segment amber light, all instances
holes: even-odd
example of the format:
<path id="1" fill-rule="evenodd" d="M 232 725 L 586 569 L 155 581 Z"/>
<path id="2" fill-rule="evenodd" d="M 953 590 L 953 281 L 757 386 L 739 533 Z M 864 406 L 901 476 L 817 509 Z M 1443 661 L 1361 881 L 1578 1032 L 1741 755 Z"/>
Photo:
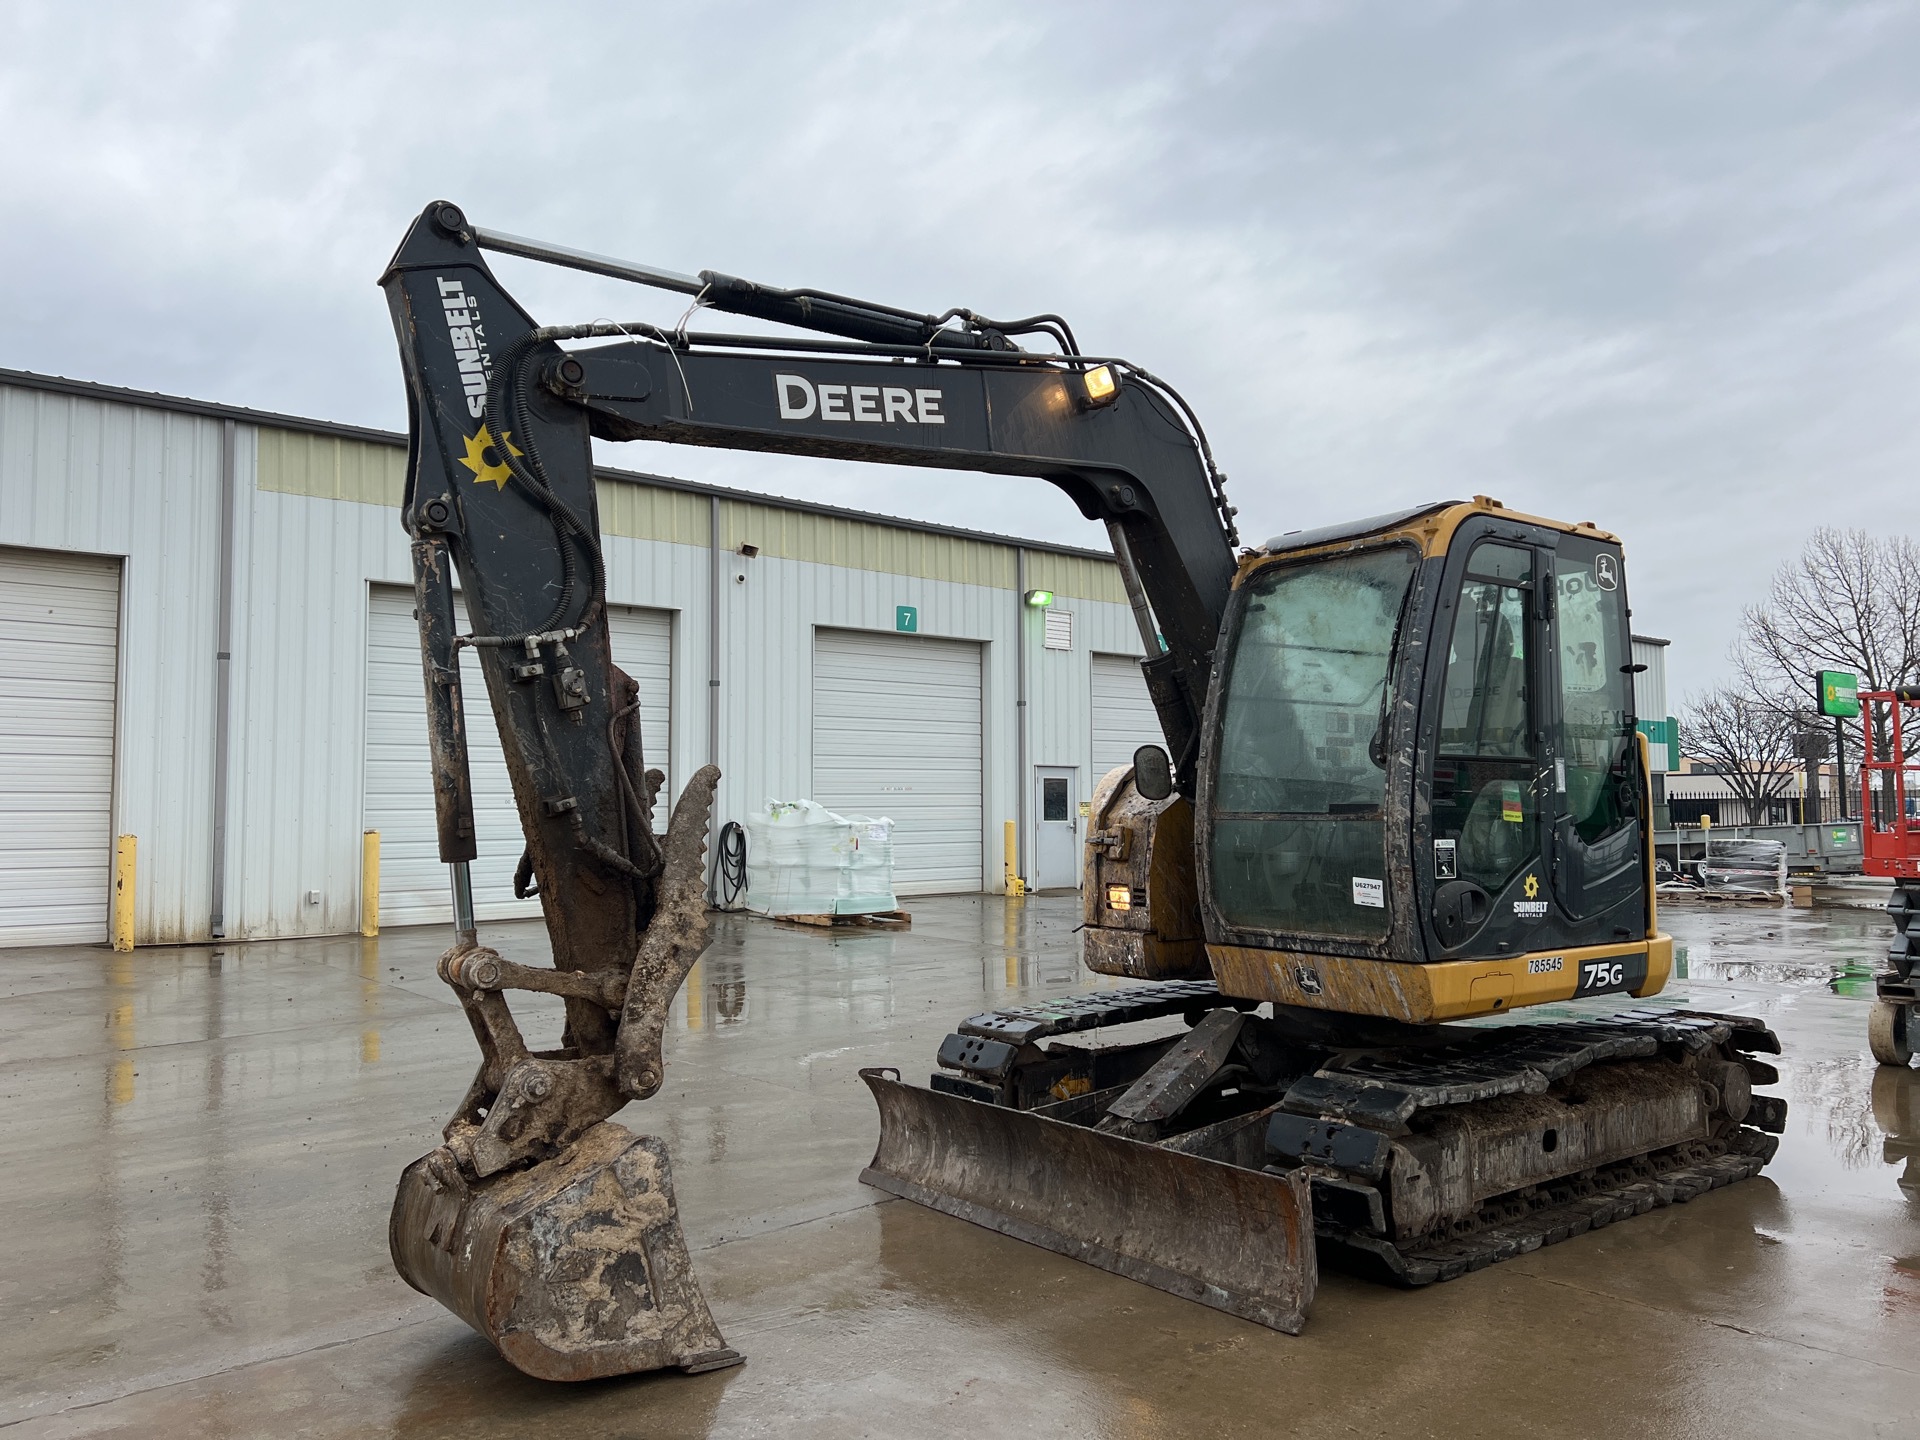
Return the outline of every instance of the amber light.
<path id="1" fill-rule="evenodd" d="M 1118 377 L 1109 365 L 1101 365 L 1088 370 L 1083 377 L 1087 403 L 1096 406 L 1106 405 L 1116 397 L 1118 388 Z"/>

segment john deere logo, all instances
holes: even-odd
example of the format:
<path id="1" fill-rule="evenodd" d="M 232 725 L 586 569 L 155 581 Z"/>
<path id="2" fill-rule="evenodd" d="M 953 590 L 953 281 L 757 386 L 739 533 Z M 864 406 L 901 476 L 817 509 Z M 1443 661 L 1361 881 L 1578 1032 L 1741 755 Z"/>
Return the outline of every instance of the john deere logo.
<path id="1" fill-rule="evenodd" d="M 484 423 L 476 434 L 465 440 L 465 455 L 459 458 L 459 463 L 473 472 L 475 483 L 493 483 L 502 490 L 512 474 L 491 433 Z M 514 456 L 520 456 L 524 453 L 510 442 L 510 432 L 503 432 L 506 449 Z"/>
<path id="2" fill-rule="evenodd" d="M 1322 982 L 1316 970 L 1312 966 L 1301 965 L 1296 968 L 1296 981 L 1302 992 L 1311 995 L 1319 995 L 1322 990 Z"/>

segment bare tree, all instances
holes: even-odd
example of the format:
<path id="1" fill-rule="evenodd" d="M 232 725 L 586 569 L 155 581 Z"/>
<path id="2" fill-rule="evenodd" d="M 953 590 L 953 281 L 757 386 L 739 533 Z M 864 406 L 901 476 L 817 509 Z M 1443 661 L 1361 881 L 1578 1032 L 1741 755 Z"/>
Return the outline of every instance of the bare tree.
<path id="1" fill-rule="evenodd" d="M 1920 546 L 1909 536 L 1876 537 L 1864 531 L 1824 528 L 1814 531 L 1798 558 L 1777 571 L 1765 602 L 1745 608 L 1739 646 L 1748 673 L 1794 689 L 1818 710 L 1816 672 L 1826 668 L 1857 674 L 1863 689 L 1883 689 L 1920 678 Z"/>
<path id="2" fill-rule="evenodd" d="M 1830 669 L 1856 674 L 1862 690 L 1883 690 L 1920 679 L 1920 543 L 1905 535 L 1875 536 L 1865 531 L 1820 528 L 1808 539 L 1799 557 L 1775 573 L 1766 601 L 1746 608 L 1733 654 L 1749 693 L 1789 712 L 1819 713 L 1818 670 Z M 1842 727 L 1842 761 L 1857 763 L 1860 751 L 1857 727 Z M 1890 740 L 1884 714 L 1875 716 L 1876 750 L 1884 754 Z"/>
<path id="3" fill-rule="evenodd" d="M 1682 743 L 1688 755 L 1704 762 L 1726 780 L 1754 823 L 1765 823 L 1768 803 L 1795 792 L 1800 771 L 1796 744 L 1804 723 L 1786 694 L 1754 694 L 1741 685 L 1719 687 L 1687 701 L 1681 719 Z"/>

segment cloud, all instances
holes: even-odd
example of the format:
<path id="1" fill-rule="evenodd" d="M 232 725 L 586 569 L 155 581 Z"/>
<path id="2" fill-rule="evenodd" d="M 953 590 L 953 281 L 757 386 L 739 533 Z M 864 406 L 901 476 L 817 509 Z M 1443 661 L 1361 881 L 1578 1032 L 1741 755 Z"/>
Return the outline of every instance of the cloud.
<path id="1" fill-rule="evenodd" d="M 1646 4 L 1573 12 L 1514 3 L 1047 7 L 813 5 L 379 7 L 348 2 L 327 7 L 15 5 L 0 71 L 0 177 L 12 204 L 0 245 L 1 364 L 397 428 L 405 412 L 377 274 L 412 214 L 444 195 L 490 226 L 662 264 L 827 287 L 917 308 L 1066 313 L 1089 349 L 1128 355 L 1178 383 L 1203 415 L 1253 537 L 1437 498 L 1480 493 L 1624 534 L 1639 627 L 1673 636 L 1676 692 L 1716 675 L 1739 609 L 1816 523 L 1910 530 L 1920 224 L 1920 18 L 1910 5 Z M 631 446 L 618 462 L 1043 538 L 1098 545 L 1098 534 L 1048 488 L 988 477 L 961 487 L 823 462 Z M 674 298 L 503 263 L 502 275 L 541 318 L 676 318 Z"/>

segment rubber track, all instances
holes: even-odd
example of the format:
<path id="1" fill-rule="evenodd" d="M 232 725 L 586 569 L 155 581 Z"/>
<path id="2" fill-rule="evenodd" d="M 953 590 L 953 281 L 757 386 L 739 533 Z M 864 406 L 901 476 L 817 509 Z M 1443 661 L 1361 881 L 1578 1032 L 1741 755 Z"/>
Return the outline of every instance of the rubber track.
<path id="1" fill-rule="evenodd" d="M 1700 1144 L 1684 1147 L 1663 1167 L 1648 1156 L 1602 1168 L 1589 1182 L 1562 1181 L 1541 1187 L 1544 1197 L 1538 1208 L 1459 1237 L 1404 1253 L 1384 1238 L 1353 1232 L 1321 1231 L 1321 1240 L 1362 1271 L 1401 1285 L 1416 1287 L 1449 1280 L 1664 1206 L 1686 1203 L 1707 1192 L 1756 1176 L 1777 1150 L 1778 1138 L 1746 1127 L 1736 1132 L 1721 1153 L 1699 1157 Z"/>
<path id="2" fill-rule="evenodd" d="M 959 1033 L 1020 1044 L 1055 1035 L 1182 1014 L 1191 1008 L 1233 1005 L 1210 981 L 1157 983 L 1065 997 L 973 1015 L 959 1025 Z"/>
<path id="3" fill-rule="evenodd" d="M 1698 1012 L 1637 1010 L 1594 1020 L 1547 1021 L 1476 1031 L 1449 1045 L 1366 1059 L 1339 1069 L 1323 1069 L 1294 1083 L 1285 1095 L 1285 1108 L 1296 1113 L 1327 1116 L 1399 1132 L 1418 1110 L 1471 1103 L 1510 1094 L 1542 1094 L 1555 1082 L 1598 1062 L 1649 1057 L 1663 1045 L 1676 1045 L 1693 1054 L 1719 1044 L 1778 1053 L 1778 1043 L 1764 1027 L 1749 1019 Z"/>

